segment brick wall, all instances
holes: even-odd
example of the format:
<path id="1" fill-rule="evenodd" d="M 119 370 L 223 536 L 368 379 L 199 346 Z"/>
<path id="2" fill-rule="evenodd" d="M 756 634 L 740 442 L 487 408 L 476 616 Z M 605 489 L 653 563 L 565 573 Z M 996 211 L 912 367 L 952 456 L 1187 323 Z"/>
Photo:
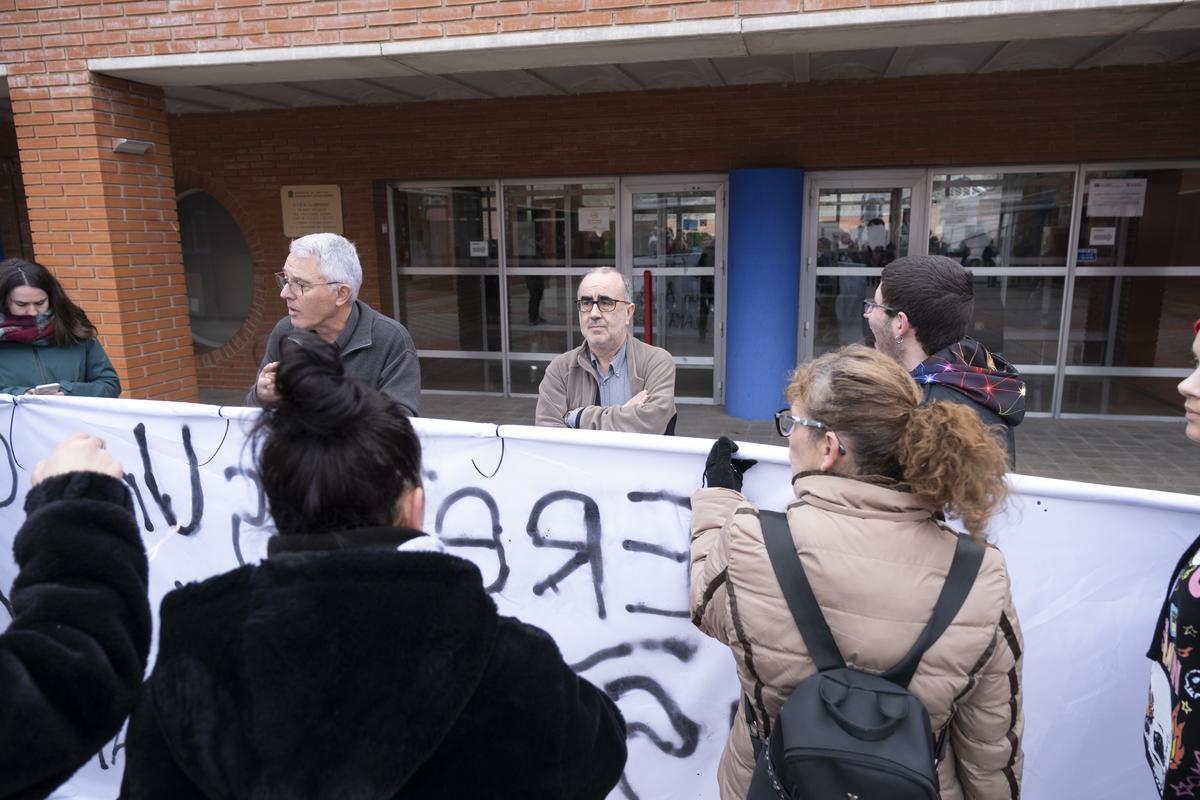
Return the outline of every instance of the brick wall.
<path id="1" fill-rule="evenodd" d="M 387 310 L 391 305 L 381 187 L 385 180 L 402 180 L 714 172 L 754 166 L 799 166 L 809 170 L 946 165 L 983 165 L 1196 157 L 1200 152 L 1200 105 L 1179 100 L 1200 95 L 1200 63 L 1170 66 L 956 76 L 553 97 L 171 117 L 171 135 L 181 189 L 213 187 L 246 234 L 257 271 L 250 322 L 233 342 L 199 360 L 201 387 L 249 386 L 266 335 L 284 308 L 268 279 L 287 255 L 277 192 L 282 184 L 336 183 L 341 186 L 346 235 L 358 242 L 366 274 L 363 299 Z"/>
<path id="2" fill-rule="evenodd" d="M 10 72 L 9 80 L 34 256 L 58 277 L 68 294 L 83 307 L 99 330 L 100 339 L 122 379 L 125 396 L 186 400 L 196 399 L 195 369 L 192 356 L 174 192 L 174 183 L 163 96 L 159 89 L 79 72 L 46 73 L 35 71 L 39 64 L 27 63 Z M 118 154 L 112 151 L 112 139 L 117 136 L 152 141 L 153 149 L 145 155 Z"/>
<path id="3" fill-rule="evenodd" d="M 612 26 L 907 4 L 935 3 L 940 0 L 466 0 L 329 0 L 290 2 L 270 0 L 137 0 L 133 2 L 49 2 L 45 0 L 8 0 L 0 3 L 0 53 L 7 64 L 25 61 L 27 52 L 42 50 L 65 59 L 139 56 L 343 44 L 355 44 L 541 30 Z M 33 60 L 58 60 L 40 56 Z"/>

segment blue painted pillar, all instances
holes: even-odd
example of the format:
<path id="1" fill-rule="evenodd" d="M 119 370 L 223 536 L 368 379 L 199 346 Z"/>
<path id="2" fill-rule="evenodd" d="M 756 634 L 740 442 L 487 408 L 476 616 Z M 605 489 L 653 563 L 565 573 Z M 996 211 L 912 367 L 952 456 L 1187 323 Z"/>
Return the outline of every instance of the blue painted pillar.
<path id="1" fill-rule="evenodd" d="M 728 415 L 745 419 L 769 419 L 784 404 L 783 391 L 788 374 L 796 367 L 803 210 L 803 170 L 792 168 L 740 169 L 730 172 L 727 297 L 726 381 L 725 404 Z"/>

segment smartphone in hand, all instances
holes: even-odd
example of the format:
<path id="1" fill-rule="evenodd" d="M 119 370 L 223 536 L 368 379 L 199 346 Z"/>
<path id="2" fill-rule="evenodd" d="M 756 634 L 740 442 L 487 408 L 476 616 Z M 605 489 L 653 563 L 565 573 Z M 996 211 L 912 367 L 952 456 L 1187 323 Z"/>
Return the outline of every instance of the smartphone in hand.
<path id="1" fill-rule="evenodd" d="M 33 389 L 33 394 L 38 395 L 56 394 L 61 391 L 61 387 L 59 383 L 49 383 L 36 386 Z"/>

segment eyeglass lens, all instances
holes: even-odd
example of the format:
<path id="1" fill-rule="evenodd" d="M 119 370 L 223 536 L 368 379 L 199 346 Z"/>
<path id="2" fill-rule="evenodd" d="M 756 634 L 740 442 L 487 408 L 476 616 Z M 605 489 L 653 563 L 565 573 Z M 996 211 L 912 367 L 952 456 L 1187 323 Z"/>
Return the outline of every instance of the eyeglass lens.
<path id="1" fill-rule="evenodd" d="M 288 277 L 286 273 L 275 273 L 276 283 L 281 290 L 289 286 L 298 294 L 303 294 L 308 287 L 308 285 L 302 282 L 293 280 Z"/>
<path id="2" fill-rule="evenodd" d="M 597 305 L 602 312 L 609 312 L 615 309 L 617 302 L 615 299 L 605 296 L 601 296 L 594 299 L 588 298 L 578 298 L 577 305 L 580 312 L 589 312 L 594 304 Z"/>
<path id="3" fill-rule="evenodd" d="M 783 409 L 776 413 L 775 418 L 777 431 L 780 435 L 785 437 L 789 436 L 794 427 L 794 423 L 788 409 Z"/>

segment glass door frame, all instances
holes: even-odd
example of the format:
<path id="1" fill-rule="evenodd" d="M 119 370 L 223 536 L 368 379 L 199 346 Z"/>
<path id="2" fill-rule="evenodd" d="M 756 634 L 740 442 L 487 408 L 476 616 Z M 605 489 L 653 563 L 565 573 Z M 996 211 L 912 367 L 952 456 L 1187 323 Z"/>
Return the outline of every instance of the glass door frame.
<path id="1" fill-rule="evenodd" d="M 387 212 L 393 306 L 392 318 L 402 322 L 399 318 L 400 299 L 399 295 L 400 277 L 396 239 L 395 194 L 402 191 L 432 191 L 462 187 L 477 188 L 490 187 L 493 193 L 497 223 L 498 262 L 495 274 L 491 267 L 462 267 L 454 266 L 422 267 L 411 270 L 405 274 L 433 276 L 442 275 L 490 277 L 494 274 L 499 278 L 502 293 L 504 288 L 504 249 L 503 200 L 501 182 L 495 179 L 479 180 L 390 181 L 387 185 Z M 446 389 L 430 390 L 440 394 L 507 396 L 509 380 L 508 335 L 508 309 L 501 292 L 500 320 L 501 351 L 480 351 L 425 349 L 417 347 L 418 358 L 461 359 L 498 361 L 501 367 L 502 392 L 478 390 Z"/>
<path id="2" fill-rule="evenodd" d="M 716 198 L 718 231 L 713 270 L 713 356 L 672 356 L 677 366 L 697 365 L 712 366 L 713 384 L 711 397 L 676 397 L 676 404 L 720 405 L 724 403 L 724 376 L 726 333 L 726 296 L 728 233 L 728 175 L 723 173 L 703 173 L 621 177 L 619 183 L 618 224 L 618 268 L 636 284 L 643 276 L 633 275 L 633 193 L 713 191 Z M 674 275 L 697 274 L 686 267 L 660 267 L 653 269 L 656 275 Z"/>
<path id="3" fill-rule="evenodd" d="M 1200 277 L 1200 258 L 1195 266 L 1125 267 L 1100 267 L 1080 266 L 1077 262 L 1083 219 L 1084 195 L 1089 173 L 1129 170 L 1163 170 L 1200 168 L 1200 160 L 1085 162 L 1076 165 L 1077 170 L 1068 255 L 1068 277 L 1064 294 L 1064 308 L 1061 326 L 1060 348 L 1054 394 L 1053 417 L 1071 419 L 1111 418 L 1122 421 L 1178 421 L 1178 417 L 1154 415 L 1130 415 L 1097 413 L 1063 412 L 1062 408 L 1066 376 L 1178 378 L 1182 380 L 1192 372 L 1189 368 L 1156 367 L 1069 366 L 1066 362 L 1071 331 L 1071 317 L 1076 279 L 1092 277 L 1114 277 L 1114 292 L 1119 292 L 1121 277 Z M 1115 313 L 1110 321 L 1110 342 L 1114 335 Z"/>
<path id="4" fill-rule="evenodd" d="M 1067 249 L 1064 266 L 972 266 L 968 268 L 975 278 L 997 277 L 1001 279 L 1015 277 L 1062 279 L 1064 283 L 1062 304 L 1059 310 L 1059 333 L 1056 358 L 1053 364 L 1038 364 L 1020 363 L 1014 365 L 1022 375 L 1053 375 L 1050 411 L 1027 411 L 1028 418 L 1045 418 L 1058 417 L 1062 394 L 1063 367 L 1068 346 L 1071 302 L 1076 256 L 1075 244 L 1078 234 L 1078 212 L 1080 205 L 1080 165 L 1076 162 L 1051 162 L 1032 164 L 935 165 L 927 169 L 926 233 L 920 254 L 928 254 L 928 237 L 930 233 L 928 215 L 932 207 L 934 176 L 945 174 L 970 174 L 1071 173 L 1074 177 L 1074 183 Z"/>
<path id="5" fill-rule="evenodd" d="M 521 392 L 514 393 L 512 387 L 512 368 L 515 363 L 549 365 L 552 360 L 563 352 L 573 349 L 571 330 L 566 332 L 563 350 L 553 353 L 512 352 L 510 338 L 508 298 L 508 279 L 513 276 L 550 275 L 546 270 L 533 267 L 509 267 L 507 241 L 509 222 L 506 216 L 508 187 L 543 185 L 612 184 L 616 207 L 616 224 L 618 243 L 614 259 L 614 266 L 622 270 L 619 240 L 623 224 L 620 214 L 621 179 L 617 176 L 604 176 L 538 177 L 514 177 L 501 179 L 498 204 L 501 234 L 499 259 L 500 265 L 501 297 L 505 299 L 503 325 L 504 383 L 504 397 L 537 397 L 536 393 Z M 580 267 L 564 267 L 555 269 L 552 276 L 568 278 L 568 287 L 590 270 L 594 265 L 587 265 Z"/>
<path id="6" fill-rule="evenodd" d="M 870 267 L 817 267 L 817 235 L 820 191 L 827 188 L 850 189 L 877 189 L 887 187 L 906 187 L 911 191 L 909 226 L 909 255 L 925 255 L 928 250 L 928 219 L 931 173 L 926 169 L 881 169 L 871 170 L 812 172 L 805 175 L 800 292 L 797 301 L 800 313 L 797 334 L 797 361 L 803 363 L 812 360 L 816 319 L 816 285 L 818 276 L 860 276 L 877 277 L 881 269 Z"/>

